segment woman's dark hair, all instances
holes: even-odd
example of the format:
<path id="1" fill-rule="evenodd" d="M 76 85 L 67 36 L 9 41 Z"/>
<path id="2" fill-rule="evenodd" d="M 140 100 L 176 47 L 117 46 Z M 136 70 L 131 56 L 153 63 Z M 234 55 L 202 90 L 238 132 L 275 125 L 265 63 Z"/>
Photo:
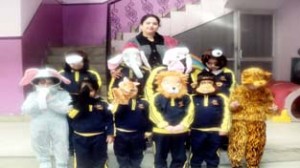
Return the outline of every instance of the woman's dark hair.
<path id="1" fill-rule="evenodd" d="M 84 66 L 83 67 L 80 71 L 81 72 L 87 72 L 87 71 L 89 68 L 89 62 L 87 53 L 85 53 L 85 52 L 81 50 L 76 50 L 78 51 L 72 51 L 65 53 L 65 56 L 74 54 L 79 55 L 83 57 L 83 62 Z M 64 70 L 67 72 L 71 72 L 72 69 L 69 64 L 65 63 Z"/>
<path id="2" fill-rule="evenodd" d="M 147 14 L 145 15 L 141 18 L 140 22 L 141 26 L 145 21 L 146 19 L 151 18 L 151 17 L 156 19 L 158 23 L 159 26 L 160 24 L 160 18 L 157 16 L 153 14 Z"/>

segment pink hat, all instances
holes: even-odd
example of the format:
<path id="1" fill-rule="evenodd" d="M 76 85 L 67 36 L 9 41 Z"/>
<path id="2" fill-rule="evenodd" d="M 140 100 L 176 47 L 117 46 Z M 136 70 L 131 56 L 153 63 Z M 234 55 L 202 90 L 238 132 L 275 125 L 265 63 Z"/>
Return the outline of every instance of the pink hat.
<path id="1" fill-rule="evenodd" d="M 69 80 L 57 72 L 55 69 L 49 68 L 40 69 L 36 68 L 30 68 L 26 70 L 23 77 L 22 78 L 19 84 L 22 86 L 28 85 L 30 83 L 34 84 L 33 83 L 34 80 L 40 78 L 56 78 L 59 80 L 59 84 L 61 81 L 64 82 L 65 84 L 69 84 L 71 83 L 70 80 Z"/>

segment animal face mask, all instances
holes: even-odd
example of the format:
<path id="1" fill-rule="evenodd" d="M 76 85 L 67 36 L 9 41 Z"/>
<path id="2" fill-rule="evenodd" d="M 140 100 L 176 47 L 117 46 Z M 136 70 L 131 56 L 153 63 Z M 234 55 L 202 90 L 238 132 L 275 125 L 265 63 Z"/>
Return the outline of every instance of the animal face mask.
<path id="1" fill-rule="evenodd" d="M 187 80 L 187 76 L 181 73 L 182 72 L 172 71 L 164 71 L 160 73 L 159 73 L 156 78 L 156 83 L 158 86 L 157 91 L 163 95 L 168 98 L 179 98 L 186 94 L 187 92 L 187 85 L 186 87 Z"/>

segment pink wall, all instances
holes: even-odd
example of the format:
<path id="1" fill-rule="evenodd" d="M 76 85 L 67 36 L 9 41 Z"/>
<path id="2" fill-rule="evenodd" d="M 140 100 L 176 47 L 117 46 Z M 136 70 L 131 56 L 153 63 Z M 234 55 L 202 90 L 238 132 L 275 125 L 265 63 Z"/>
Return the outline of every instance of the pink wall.
<path id="1" fill-rule="evenodd" d="M 0 60 L 1 64 L 0 69 L 0 74 L 1 78 L 0 87 L 1 98 L 0 105 L 0 115 L 14 115 L 20 113 L 20 107 L 23 100 L 23 90 L 18 84 L 22 76 L 22 66 L 21 39 L 0 39 L 0 52 L 1 50 Z"/>
<path id="2" fill-rule="evenodd" d="M 1 64 L 0 69 L 1 80 L 0 85 L 0 92 L 2 97 L 0 103 L 0 115 L 19 115 L 21 111 L 20 110 L 21 105 L 24 99 L 23 88 L 18 85 L 19 81 L 23 74 L 23 69 L 25 69 L 32 66 L 37 67 L 41 66 L 46 53 L 47 46 L 62 45 L 62 7 L 57 4 L 43 4 L 39 8 L 36 13 L 29 26 L 24 33 L 22 39 L 17 38 L 13 39 L 10 38 L 6 39 L 4 38 L 0 39 L 0 50 L 2 54 L 0 56 L 0 60 Z"/>
<path id="3" fill-rule="evenodd" d="M 98 45 L 103 43 L 106 39 L 107 8 L 107 4 L 88 4 L 84 5 L 63 5 L 63 29 L 64 45 L 70 46 L 87 45 Z M 141 17 L 148 12 L 151 11 L 156 14 L 160 15 L 161 12 L 167 13 L 170 9 L 174 9 L 179 5 L 183 5 L 186 3 L 198 2 L 200 0 L 182 0 L 182 3 L 178 3 L 178 1 L 172 0 L 167 3 L 162 3 L 163 1 L 160 2 L 160 4 L 156 1 L 143 1 L 144 5 L 141 1 L 135 1 L 123 0 L 111 6 L 111 14 L 115 17 L 112 21 L 111 25 L 112 33 L 115 34 L 114 32 L 119 31 L 123 32 L 125 31 L 129 31 L 132 24 L 138 25 Z"/>
<path id="4" fill-rule="evenodd" d="M 106 26 L 107 8 L 107 4 L 88 4 L 84 5 L 63 5 L 63 28 L 64 44 L 68 46 L 69 45 L 73 46 L 84 45 L 97 45 L 101 44 L 105 41 L 106 37 Z"/>
<path id="5" fill-rule="evenodd" d="M 274 70 L 275 76 L 277 80 L 283 80 L 290 81 L 291 61 L 291 57 L 299 57 L 297 52 L 300 47 L 300 24 L 299 20 L 300 12 L 300 0 L 289 0 L 284 3 L 276 13 L 275 22 L 275 36 L 276 40 L 275 55 L 275 64 Z"/>
<path id="6" fill-rule="evenodd" d="M 62 30 L 63 30 L 62 23 L 62 6 L 58 4 L 50 4 L 42 3 L 25 32 L 22 39 L 23 53 L 23 61 L 24 69 L 34 66 L 39 66 L 43 65 L 45 57 L 47 54 L 47 48 L 53 46 L 62 46 L 63 39 L 63 35 Z"/>
<path id="7" fill-rule="evenodd" d="M 16 115 L 20 114 L 20 106 L 24 99 L 23 89 L 17 85 L 25 69 L 33 66 L 37 67 L 43 65 L 44 59 L 47 53 L 47 48 L 53 46 L 72 45 L 98 45 L 104 42 L 106 37 L 106 28 L 107 4 L 89 5 L 59 5 L 56 0 L 43 0 L 43 1 L 22 37 L 22 39 L 6 39 L 4 38 L 0 39 L 0 50 L 2 54 L 0 57 L 1 66 L 0 67 L 0 73 L 1 77 L 0 88 L 1 96 L 6 97 L 1 99 L 0 104 L 0 115 Z M 119 10 L 124 10 L 126 6 L 136 8 L 138 15 L 136 21 L 138 22 L 144 11 L 141 4 L 131 5 L 126 4 L 125 6 L 119 8 Z M 128 17 L 124 16 L 124 11 L 119 13 L 121 21 L 125 26 L 125 30 L 128 25 Z M 158 8 L 154 7 L 154 13 L 160 12 Z M 156 3 L 156 1 L 147 1 L 152 3 Z M 197 0 L 184 0 L 187 1 L 199 1 Z M 132 2 L 139 3 L 138 1 L 134 1 Z"/>

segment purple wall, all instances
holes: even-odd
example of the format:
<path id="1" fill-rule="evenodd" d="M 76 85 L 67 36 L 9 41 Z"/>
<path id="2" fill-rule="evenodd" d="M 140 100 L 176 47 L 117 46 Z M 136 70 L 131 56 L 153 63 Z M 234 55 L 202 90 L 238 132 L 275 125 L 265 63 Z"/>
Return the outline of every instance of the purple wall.
<path id="1" fill-rule="evenodd" d="M 23 53 L 23 61 L 24 69 L 34 66 L 38 66 L 43 65 L 45 56 L 47 55 L 47 48 L 51 46 L 62 46 L 63 39 L 63 35 L 62 30 L 63 30 L 62 21 L 62 6 L 58 4 L 50 4 L 42 3 L 36 13 L 24 34 L 22 39 Z"/>
<path id="2" fill-rule="evenodd" d="M 17 115 L 21 113 L 20 108 L 22 103 L 24 99 L 23 88 L 18 85 L 19 81 L 23 75 L 24 68 L 25 69 L 32 66 L 38 67 L 42 65 L 45 55 L 47 46 L 62 45 L 62 7 L 57 4 L 47 4 L 43 3 L 40 6 L 31 22 L 26 30 L 23 35 L 22 39 L 17 38 L 15 39 L 10 38 L 6 39 L 4 38 L 0 39 L 0 49 L 1 53 L 0 60 L 1 64 L 0 69 L 1 80 L 0 85 L 0 90 L 2 98 L 0 102 L 0 115 Z"/>
<path id="3" fill-rule="evenodd" d="M 20 107 L 23 100 L 23 92 L 22 88 L 18 84 L 23 74 L 22 70 L 22 66 L 21 39 L 15 38 L 17 39 L 0 39 L 0 52 L 1 50 L 0 60 L 1 64 L 0 69 L 0 74 L 1 78 L 0 87 L 1 96 L 0 107 L 0 115 L 12 115 L 20 113 Z"/>
<path id="4" fill-rule="evenodd" d="M 88 4 L 84 5 L 63 5 L 63 23 L 64 23 L 63 27 L 64 45 L 78 46 L 81 45 L 97 45 L 101 44 L 105 41 L 106 35 L 106 30 L 107 8 L 107 4 Z"/>
<path id="5" fill-rule="evenodd" d="M 107 4 L 87 4 L 83 5 L 63 5 L 63 29 L 64 45 L 68 46 L 91 45 L 98 45 L 103 43 L 106 39 L 106 30 L 107 8 Z M 172 9 L 181 8 L 184 4 L 197 2 L 200 0 L 169 0 L 165 1 L 159 0 L 152 1 L 148 0 L 140 1 L 123 0 L 111 6 L 111 23 L 112 36 L 114 37 L 115 33 L 120 31 L 122 32 L 129 31 L 132 25 L 137 26 L 141 17 L 147 13 L 152 13 L 156 14 L 160 16 L 167 13 Z"/>
<path id="6" fill-rule="evenodd" d="M 47 48 L 53 46 L 72 45 L 97 45 L 101 44 L 105 41 L 106 35 L 107 4 L 79 5 L 60 5 L 54 0 L 44 0 L 37 11 L 29 26 L 24 33 L 22 39 L 16 38 L 17 39 L 8 38 L 10 39 L 0 38 L 0 50 L 2 54 L 0 57 L 1 64 L 0 69 L 1 80 L 0 85 L 0 92 L 6 97 L 0 101 L 0 115 L 16 115 L 20 114 L 20 106 L 24 99 L 23 88 L 17 85 L 23 74 L 24 69 L 32 66 L 37 67 L 43 65 L 44 59 L 47 54 Z M 133 1 L 125 0 L 116 4 L 112 9 L 113 20 L 112 27 L 112 31 L 128 31 L 131 25 L 137 25 L 141 17 L 146 13 L 154 13 L 159 15 L 179 6 L 183 3 L 197 1 L 199 0 L 170 0 L 164 1 L 160 0 L 152 1 L 148 0 L 142 1 Z"/>

